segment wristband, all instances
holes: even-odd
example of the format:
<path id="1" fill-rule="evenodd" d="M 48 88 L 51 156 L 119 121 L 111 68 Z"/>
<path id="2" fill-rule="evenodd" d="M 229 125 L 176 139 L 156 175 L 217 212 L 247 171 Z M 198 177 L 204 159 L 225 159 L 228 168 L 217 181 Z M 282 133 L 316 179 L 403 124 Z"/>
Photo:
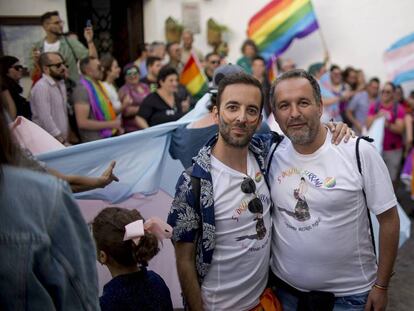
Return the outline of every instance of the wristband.
<path id="1" fill-rule="evenodd" d="M 374 283 L 373 288 L 376 288 L 382 290 L 388 290 L 388 286 L 383 286 L 376 283 Z"/>

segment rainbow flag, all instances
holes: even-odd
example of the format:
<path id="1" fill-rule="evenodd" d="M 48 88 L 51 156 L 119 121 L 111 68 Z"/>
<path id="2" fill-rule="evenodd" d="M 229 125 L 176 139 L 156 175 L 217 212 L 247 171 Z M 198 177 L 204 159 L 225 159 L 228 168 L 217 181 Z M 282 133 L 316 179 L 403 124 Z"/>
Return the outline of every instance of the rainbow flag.
<path id="1" fill-rule="evenodd" d="M 184 85 L 187 89 L 190 94 L 197 100 L 201 98 L 208 90 L 208 82 L 201 67 L 197 58 L 192 52 L 181 73 L 180 78 L 180 83 Z"/>
<path id="2" fill-rule="evenodd" d="M 295 38 L 303 38 L 319 28 L 312 4 L 310 0 L 273 0 L 250 19 L 247 32 L 249 38 L 253 40 L 257 45 L 263 57 L 269 58 L 273 55 L 278 56 L 282 54 L 290 45 Z"/>
<path id="3" fill-rule="evenodd" d="M 398 85 L 407 81 L 414 80 L 414 32 L 402 38 L 390 46 L 385 52 L 384 61 L 388 75 L 388 79 L 392 81 Z"/>

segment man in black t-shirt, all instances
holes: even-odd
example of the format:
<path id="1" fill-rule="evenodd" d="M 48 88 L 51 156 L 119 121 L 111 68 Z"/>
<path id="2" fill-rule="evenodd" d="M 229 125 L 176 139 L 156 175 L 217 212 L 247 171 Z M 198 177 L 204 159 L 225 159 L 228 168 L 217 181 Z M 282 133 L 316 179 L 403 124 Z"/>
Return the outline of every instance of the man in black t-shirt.
<path id="1" fill-rule="evenodd" d="M 151 91 L 151 92 L 155 92 L 157 88 L 157 80 L 158 74 L 162 66 L 162 62 L 161 58 L 155 56 L 151 56 L 146 59 L 147 72 L 147 76 L 141 79 L 140 82 L 147 84 Z"/>

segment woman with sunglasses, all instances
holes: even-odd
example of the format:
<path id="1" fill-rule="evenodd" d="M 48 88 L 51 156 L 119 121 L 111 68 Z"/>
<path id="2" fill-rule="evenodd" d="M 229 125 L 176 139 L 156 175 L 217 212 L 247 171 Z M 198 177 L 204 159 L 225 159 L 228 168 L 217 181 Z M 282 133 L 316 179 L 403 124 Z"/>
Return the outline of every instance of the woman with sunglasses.
<path id="1" fill-rule="evenodd" d="M 136 123 L 135 117 L 138 112 L 139 111 L 144 99 L 151 92 L 148 86 L 140 81 L 140 72 L 138 67 L 133 63 L 125 66 L 123 70 L 125 80 L 125 84 L 120 88 L 119 94 L 122 101 L 129 97 L 130 101 L 128 105 L 124 108 L 122 114 L 123 118 L 123 122 L 124 128 L 126 132 L 130 132 L 138 130 L 144 128 Z"/>
<path id="2" fill-rule="evenodd" d="M 19 59 L 13 56 L 4 56 L 0 58 L 0 73 L 3 83 L 2 87 L 1 92 L 2 99 L 6 110 L 9 117 L 13 120 L 18 116 L 22 116 L 28 119 L 31 119 L 31 111 L 29 103 L 27 101 L 21 94 L 23 92 L 23 88 L 19 85 L 19 81 L 22 77 L 23 73 L 23 66 L 20 64 Z"/>
<path id="3" fill-rule="evenodd" d="M 157 78 L 158 87 L 156 91 L 147 96 L 143 102 L 137 115 L 136 119 L 138 123 L 143 128 L 177 120 L 183 116 L 184 114 L 188 112 L 190 105 L 190 101 L 188 97 L 181 101 L 177 95 L 179 83 L 178 82 L 178 72 L 173 68 L 165 65 L 160 71 Z"/>

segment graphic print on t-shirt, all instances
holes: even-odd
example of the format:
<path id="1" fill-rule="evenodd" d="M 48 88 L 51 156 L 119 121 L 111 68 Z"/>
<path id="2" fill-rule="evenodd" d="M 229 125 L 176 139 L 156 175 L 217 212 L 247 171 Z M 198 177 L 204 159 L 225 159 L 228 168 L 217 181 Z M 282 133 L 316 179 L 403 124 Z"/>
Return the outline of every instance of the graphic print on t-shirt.
<path id="1" fill-rule="evenodd" d="M 335 177 L 327 177 L 323 179 L 319 177 L 315 174 L 308 171 L 296 168 L 291 168 L 284 171 L 277 178 L 279 184 L 283 183 L 284 179 L 288 177 L 294 179 L 296 174 L 298 179 L 297 184 L 290 193 L 286 194 L 289 196 L 293 196 L 294 200 L 291 201 L 295 203 L 290 209 L 287 207 L 275 206 L 279 211 L 293 218 L 299 222 L 304 222 L 310 220 L 312 216 L 312 209 L 309 205 L 306 199 L 307 191 L 308 193 L 309 184 L 316 189 L 321 188 L 334 188 L 336 185 L 336 181 Z M 318 226 L 321 220 L 319 217 L 311 224 L 304 227 L 293 227 L 291 223 L 287 226 L 294 230 L 304 231 L 308 231 Z"/>
<path id="2" fill-rule="evenodd" d="M 277 208 L 281 211 L 286 213 L 288 215 L 295 218 L 297 220 L 302 222 L 310 219 L 310 213 L 308 204 L 307 204 L 305 195 L 307 191 L 307 187 L 306 182 L 304 177 L 301 177 L 300 182 L 298 188 L 293 189 L 293 193 L 294 197 L 297 201 L 293 212 L 285 209 L 278 206 Z"/>
<path id="3" fill-rule="evenodd" d="M 265 238 L 267 230 L 264 223 L 263 218 L 263 205 L 269 204 L 269 199 L 266 195 L 262 194 L 257 194 L 255 191 L 254 193 L 246 194 L 248 197 L 247 199 L 243 199 L 239 207 L 234 210 L 233 214 L 232 219 L 238 222 L 241 215 L 245 212 L 252 213 L 249 209 L 249 204 L 252 204 L 252 201 L 258 199 L 262 202 L 262 212 L 258 213 L 254 213 L 254 217 L 253 221 L 256 221 L 256 232 L 252 234 L 244 235 L 235 238 L 236 241 L 251 240 L 261 240 Z M 255 177 L 253 182 L 258 183 L 262 180 L 262 175 L 260 171 L 255 173 Z"/>

